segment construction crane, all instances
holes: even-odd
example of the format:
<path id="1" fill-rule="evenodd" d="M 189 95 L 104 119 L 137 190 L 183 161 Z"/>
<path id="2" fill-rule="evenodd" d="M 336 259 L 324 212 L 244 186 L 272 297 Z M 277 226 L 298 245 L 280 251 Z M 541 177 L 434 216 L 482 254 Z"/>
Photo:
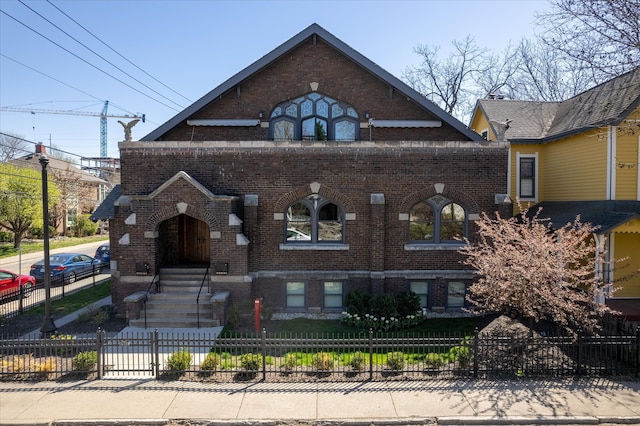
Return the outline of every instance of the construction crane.
<path id="1" fill-rule="evenodd" d="M 38 113 L 51 114 L 70 115 L 85 116 L 100 117 L 100 157 L 107 158 L 107 118 L 116 118 L 139 119 L 143 122 L 145 122 L 145 114 L 137 115 L 116 115 L 107 113 L 109 101 L 108 100 L 104 102 L 104 106 L 101 113 L 88 112 L 84 111 L 63 110 L 45 109 L 33 109 L 9 107 L 0 107 L 0 111 L 15 112 L 24 112 L 33 114 Z"/>

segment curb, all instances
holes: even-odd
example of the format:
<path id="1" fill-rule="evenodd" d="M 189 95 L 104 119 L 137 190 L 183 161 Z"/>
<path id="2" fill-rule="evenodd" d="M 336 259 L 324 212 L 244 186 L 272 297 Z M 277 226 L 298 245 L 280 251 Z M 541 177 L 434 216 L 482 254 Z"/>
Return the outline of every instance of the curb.
<path id="1" fill-rule="evenodd" d="M 608 417 L 586 416 L 510 416 L 506 417 L 490 416 L 481 417 L 475 416 L 444 416 L 425 418 L 359 419 L 295 420 L 291 419 L 273 420 L 245 419 L 214 420 L 200 419 L 96 419 L 74 420 L 58 420 L 35 423 L 18 421 L 11 423 L 2 423 L 3 426 L 72 426 L 187 426 L 196 424 L 200 426 L 293 426 L 297 425 L 304 426 L 412 426 L 427 425 L 431 426 L 452 425 L 577 425 L 640 425 L 640 417 Z"/>

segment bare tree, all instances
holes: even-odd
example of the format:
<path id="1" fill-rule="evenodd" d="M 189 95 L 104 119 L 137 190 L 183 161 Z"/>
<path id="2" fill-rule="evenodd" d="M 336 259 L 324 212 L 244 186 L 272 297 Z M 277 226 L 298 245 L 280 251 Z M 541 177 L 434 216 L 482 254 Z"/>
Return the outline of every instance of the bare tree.
<path id="1" fill-rule="evenodd" d="M 640 0 L 550 0 L 552 10 L 536 15 L 536 21 L 543 29 L 540 37 L 547 47 L 575 60 L 580 72 L 589 73 L 593 83 L 598 83 L 624 73 L 640 66 Z"/>
<path id="2" fill-rule="evenodd" d="M 513 98 L 524 100 L 560 101 L 568 99 L 590 88 L 593 84 L 592 78 L 577 67 L 575 62 L 572 58 L 568 58 L 559 51 L 550 49 L 544 44 L 539 41 L 532 41 L 524 38 L 517 48 L 519 57 L 518 70 L 510 82 L 515 88 Z"/>
<path id="3" fill-rule="evenodd" d="M 520 53 L 519 47 L 513 47 L 510 43 L 501 53 L 489 52 L 486 61 L 488 65 L 483 72 L 476 75 L 474 81 L 474 85 L 477 86 L 475 93 L 481 97 L 485 97 L 489 95 L 500 95 L 509 98 L 518 98 L 519 86 L 517 79 L 519 73 L 522 60 Z"/>
<path id="4" fill-rule="evenodd" d="M 27 144 L 23 137 L 14 134 L 8 133 L 0 133 L 0 162 L 6 162 L 16 158 L 30 152 L 27 146 Z"/>
<path id="5" fill-rule="evenodd" d="M 477 98 L 477 89 L 474 84 L 477 79 L 491 68 L 490 57 L 488 49 L 479 47 L 471 36 L 467 36 L 463 41 L 454 40 L 452 44 L 455 49 L 445 58 L 440 58 L 440 46 L 433 46 L 419 45 L 414 50 L 421 58 L 421 65 L 407 68 L 403 74 L 405 81 L 418 92 L 435 103 L 448 113 L 460 118 L 468 115 Z"/>
<path id="6" fill-rule="evenodd" d="M 531 321 L 550 320 L 563 329 L 573 334 L 579 329 L 593 331 L 597 329 L 598 318 L 609 310 L 605 305 L 596 302 L 595 295 L 604 287 L 600 277 L 596 274 L 597 266 L 604 264 L 604 249 L 593 240 L 592 235 L 596 229 L 592 225 L 581 222 L 579 217 L 558 229 L 552 230 L 547 221 L 539 217 L 540 211 L 530 217 L 525 209 L 520 219 L 516 217 L 491 219 L 484 213 L 476 223 L 479 229 L 479 241 L 467 244 L 459 251 L 466 256 L 463 263 L 472 267 L 477 271 L 480 278 L 470 286 L 468 298 L 475 310 L 485 313 L 502 313 Z"/>

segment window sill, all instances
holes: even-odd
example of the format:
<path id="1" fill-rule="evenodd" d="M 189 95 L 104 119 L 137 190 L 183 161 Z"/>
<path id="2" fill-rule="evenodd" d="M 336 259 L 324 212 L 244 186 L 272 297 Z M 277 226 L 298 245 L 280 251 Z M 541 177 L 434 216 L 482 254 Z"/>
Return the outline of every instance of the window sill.
<path id="1" fill-rule="evenodd" d="M 344 251 L 349 250 L 349 244 L 319 244 L 297 243 L 295 244 L 280 244 L 280 250 L 291 250 L 314 251 Z"/>
<path id="2" fill-rule="evenodd" d="M 453 251 L 465 246 L 467 243 L 439 243 L 437 244 L 405 244 L 404 249 L 406 251 L 445 251 L 449 250 Z"/>

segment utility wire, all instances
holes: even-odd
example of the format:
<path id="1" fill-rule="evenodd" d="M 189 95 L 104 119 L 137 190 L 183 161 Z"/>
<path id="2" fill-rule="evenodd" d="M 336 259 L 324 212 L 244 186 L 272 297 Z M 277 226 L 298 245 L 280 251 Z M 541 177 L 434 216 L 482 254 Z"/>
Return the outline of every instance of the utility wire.
<path id="1" fill-rule="evenodd" d="M 1 56 L 43 76 L 55 81 L 70 88 L 86 95 L 94 99 L 98 100 L 102 105 L 106 101 L 98 97 L 82 90 L 47 74 L 32 67 L 23 63 L 0 52 L 0 56 Z M 136 115 L 136 114 L 121 107 L 117 105 L 110 101 L 110 106 L 114 106 L 119 109 L 127 113 L 132 115 Z M 32 104 L 27 104 L 28 107 Z"/>
<path id="2" fill-rule="evenodd" d="M 77 39 L 55 24 L 38 12 L 29 6 L 25 4 L 22 0 L 18 0 L 18 2 L 30 10 L 41 18 L 76 42 L 112 66 L 121 72 L 146 88 L 150 90 L 163 98 L 184 109 L 184 107 L 178 103 L 168 98 L 142 82 L 119 67 L 111 62 Z"/>
<path id="3" fill-rule="evenodd" d="M 73 86 L 40 71 L 25 64 L 2 53 L 0 53 L 0 57 L 1 56 L 20 65 L 55 81 L 77 91 L 91 97 L 104 103 L 104 101 L 97 97 Z"/>
<path id="4" fill-rule="evenodd" d="M 17 139 L 18 140 L 35 145 L 39 145 L 39 143 L 35 142 L 19 137 L 15 135 L 4 133 L 0 131 L 0 136 L 4 136 Z M 83 159 L 87 159 L 87 157 L 80 156 L 76 154 L 56 148 L 47 147 L 48 149 L 74 157 L 80 157 L 80 163 Z M 61 161 L 65 161 L 72 165 L 80 168 L 80 170 L 83 170 L 81 165 L 74 161 L 69 161 L 68 159 L 60 158 L 50 155 L 49 157 L 57 159 Z M 101 173 L 116 175 L 120 172 L 111 170 L 107 167 L 99 167 Z M 20 147 L 15 150 L 25 153 L 26 155 L 30 155 L 34 153 L 33 151 L 29 151 Z M 3 144 L 0 138 L 0 146 L 11 147 L 11 145 L 4 143 Z"/>
<path id="5" fill-rule="evenodd" d="M 69 19 L 92 36 L 101 43 L 123 59 L 143 73 L 161 85 L 182 98 L 191 103 L 193 103 L 193 101 L 173 89 L 160 81 L 141 68 L 124 56 L 114 49 L 109 45 L 101 39 L 79 23 L 74 19 L 49 0 L 47 0 L 48 3 Z"/>
<path id="6" fill-rule="evenodd" d="M 0 9 L 0 12 L 35 33 L 73 56 L 97 70 L 112 78 L 117 81 L 133 90 L 150 99 L 164 106 L 177 112 L 179 112 L 178 110 L 157 99 L 156 99 L 149 95 L 134 87 L 114 76 L 94 65 L 47 37 L 4 11 Z"/>

